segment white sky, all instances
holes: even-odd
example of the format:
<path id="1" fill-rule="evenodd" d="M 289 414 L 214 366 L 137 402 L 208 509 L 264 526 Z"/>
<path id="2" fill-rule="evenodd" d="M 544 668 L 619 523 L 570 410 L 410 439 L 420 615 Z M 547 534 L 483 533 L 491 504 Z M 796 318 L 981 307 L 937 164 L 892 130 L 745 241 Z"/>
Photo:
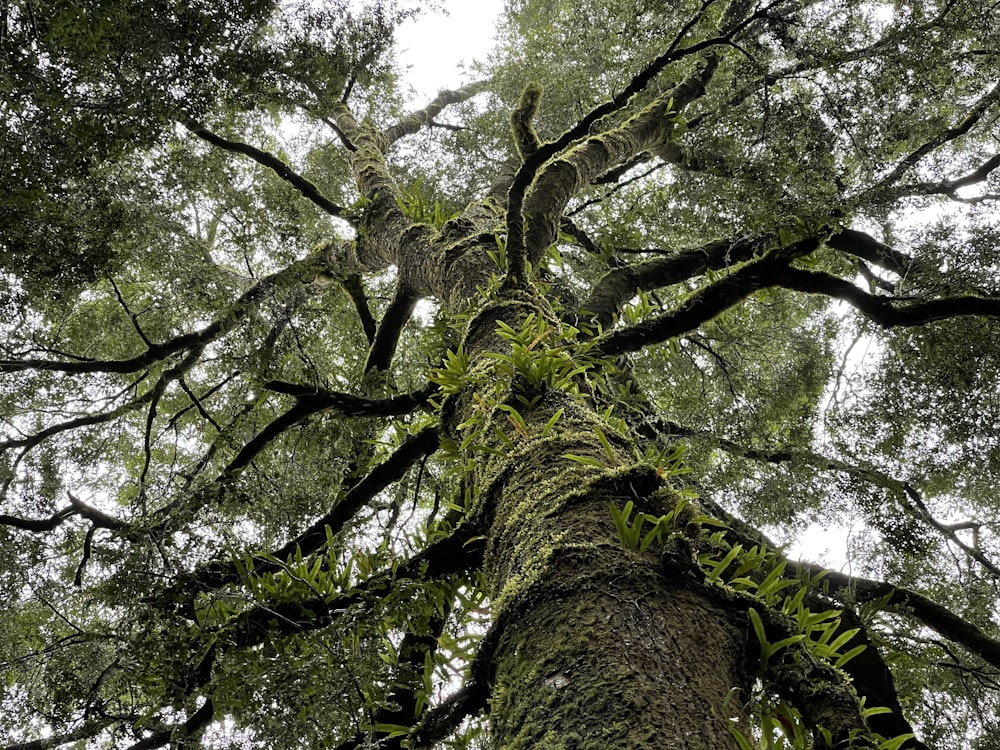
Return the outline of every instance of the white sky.
<path id="1" fill-rule="evenodd" d="M 417 102 L 431 100 L 441 89 L 453 89 L 470 80 L 469 74 L 460 70 L 460 63 L 470 64 L 474 59 L 484 60 L 492 47 L 496 20 L 503 8 L 503 0 L 446 0 L 447 16 L 439 11 L 422 13 L 415 22 L 411 21 L 401 26 L 396 35 L 402 67 L 407 70 L 406 79 L 416 90 Z"/>

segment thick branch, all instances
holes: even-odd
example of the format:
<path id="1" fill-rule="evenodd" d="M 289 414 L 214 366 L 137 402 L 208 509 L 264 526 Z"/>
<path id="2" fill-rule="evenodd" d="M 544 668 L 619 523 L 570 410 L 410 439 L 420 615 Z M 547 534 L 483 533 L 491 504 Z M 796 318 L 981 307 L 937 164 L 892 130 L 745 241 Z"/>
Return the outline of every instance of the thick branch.
<path id="1" fill-rule="evenodd" d="M 397 284 L 393 299 L 382 318 L 368 354 L 363 372 L 381 371 L 388 370 L 396 350 L 403 327 L 408 322 L 419 299 L 419 294 L 401 282 Z"/>
<path id="2" fill-rule="evenodd" d="M 966 316 L 1000 317 L 1000 299 L 995 298 L 967 295 L 949 297 L 926 301 L 900 304 L 898 300 L 871 295 L 850 282 L 825 273 L 791 268 L 786 268 L 775 274 L 772 283 L 792 290 L 825 295 L 846 301 L 876 323 L 886 328 L 916 326 L 943 319 Z"/>
<path id="3" fill-rule="evenodd" d="M 646 431 L 655 426 L 662 433 L 681 437 L 705 440 L 729 453 L 751 460 L 776 464 L 794 461 L 809 465 L 819 470 L 841 472 L 855 479 L 873 484 L 893 493 L 903 501 L 903 508 L 913 517 L 929 524 L 992 574 L 1000 578 L 1000 568 L 978 549 L 965 543 L 956 532 L 962 529 L 976 527 L 977 523 L 945 524 L 937 520 L 927 507 L 920 493 L 907 481 L 897 479 L 877 469 L 852 464 L 807 450 L 778 449 L 774 450 L 749 448 L 734 441 L 706 431 L 683 426 L 676 423 L 658 420 L 654 423 L 647 422 L 638 428 Z"/>
<path id="4" fill-rule="evenodd" d="M 370 310 L 360 274 L 353 274 L 341 280 L 341 285 L 348 294 L 353 302 L 367 340 L 370 346 L 374 341 L 377 329 L 377 324 Z"/>
<path id="5" fill-rule="evenodd" d="M 389 594 L 397 580 L 429 580 L 458 574 L 476 568 L 481 562 L 485 545 L 481 538 L 471 537 L 471 531 L 463 527 L 401 564 L 353 585 L 350 591 L 334 598 L 318 597 L 298 602 L 279 602 L 257 606 L 237 616 L 232 624 L 232 643 L 238 647 L 251 647 L 263 641 L 269 630 L 285 635 L 319 630 L 328 626 L 339 617 L 361 605 Z"/>
<path id="6" fill-rule="evenodd" d="M 850 229 L 845 229 L 837 232 L 829 237 L 826 242 L 829 247 L 865 260 L 902 276 L 906 275 L 912 268 L 914 261 L 911 257 L 880 242 L 867 233 Z"/>
<path id="7" fill-rule="evenodd" d="M 987 636 L 979 628 L 942 606 L 919 593 L 883 582 L 861 578 L 830 570 L 814 563 L 798 562 L 799 567 L 815 576 L 822 575 L 824 581 L 828 582 L 832 590 L 840 589 L 845 591 L 852 601 L 860 602 L 885 601 L 885 605 L 897 611 L 908 612 L 921 622 L 947 639 L 960 644 L 993 666 L 1000 668 L 1000 642 Z"/>
<path id="8" fill-rule="evenodd" d="M 471 98 L 484 89 L 486 81 L 476 81 L 456 90 L 441 91 L 433 101 L 424 109 L 411 113 L 384 131 L 385 140 L 387 145 L 391 145 L 405 136 L 418 132 L 421 127 L 431 124 L 435 117 L 448 105 L 461 102 Z"/>
<path id="9" fill-rule="evenodd" d="M 401 191 L 386 166 L 385 156 L 390 144 L 387 135 L 369 126 L 359 124 L 346 103 L 334 107 L 334 120 L 355 147 L 350 154 L 350 162 L 356 185 L 365 202 L 361 224 L 361 231 L 357 244 L 357 258 L 364 270 L 379 271 L 393 265 L 397 265 L 400 281 L 420 292 L 425 291 L 429 284 L 422 271 L 422 265 L 431 254 L 430 243 L 433 230 L 427 225 L 413 222 L 403 213 Z"/>
<path id="10" fill-rule="evenodd" d="M 657 99 L 639 113 L 614 130 L 587 138 L 561 156 L 556 157 L 571 141 L 554 150 L 555 146 L 565 140 L 565 136 L 552 144 L 545 144 L 526 159 L 512 185 L 508 205 L 508 254 L 510 261 L 509 278 L 524 278 L 526 263 L 536 264 L 545 251 L 555 240 L 560 217 L 570 199 L 586 185 L 615 166 L 663 141 L 672 116 L 701 95 L 718 65 L 718 58 L 710 56 L 699 71 Z"/>
<path id="11" fill-rule="evenodd" d="M 775 237 L 765 235 L 761 237 L 746 237 L 709 243 L 700 247 L 677 252 L 668 256 L 616 269 L 608 273 L 595 284 L 588 299 L 582 305 L 582 309 L 593 316 L 604 328 L 608 328 L 623 305 L 640 290 L 647 290 L 678 283 L 711 269 L 720 269 L 750 260 L 754 255 L 775 245 Z"/>
<path id="12" fill-rule="evenodd" d="M 777 284 L 779 277 L 786 270 L 790 259 L 813 252 L 819 244 L 819 238 L 809 238 L 770 253 L 762 259 L 749 263 L 726 277 L 705 286 L 693 293 L 681 307 L 671 312 L 656 316 L 629 327 L 606 334 L 598 344 L 600 352 L 612 355 L 638 350 L 647 345 L 662 342 L 693 330 L 757 291 Z"/>
<path id="13" fill-rule="evenodd" d="M 321 411 L 335 410 L 348 417 L 371 416 L 398 416 L 409 413 L 422 404 L 436 391 L 436 386 L 431 386 L 421 391 L 383 400 L 376 400 L 279 381 L 269 381 L 263 385 L 269 390 L 295 396 L 297 400 L 295 405 L 274 419 L 245 445 L 223 471 L 223 476 L 231 476 L 245 467 L 272 441 L 289 429 L 308 417 Z"/>

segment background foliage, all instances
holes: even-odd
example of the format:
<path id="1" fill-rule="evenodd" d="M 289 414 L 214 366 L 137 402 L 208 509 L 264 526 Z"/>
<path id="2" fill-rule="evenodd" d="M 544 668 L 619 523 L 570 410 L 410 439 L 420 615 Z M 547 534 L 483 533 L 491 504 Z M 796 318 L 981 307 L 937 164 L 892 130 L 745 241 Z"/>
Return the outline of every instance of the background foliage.
<path id="1" fill-rule="evenodd" d="M 0 304 L 6 312 L 0 349 L 0 660 L 5 678 L 0 723 L 8 747 L 45 747 L 90 739 L 93 746 L 154 747 L 207 726 L 203 743 L 219 747 L 357 747 L 394 738 L 457 690 L 490 618 L 467 543 L 436 557 L 472 501 L 454 445 L 438 451 L 439 387 L 463 334 L 462 312 L 402 283 L 399 265 L 333 257 L 331 245 L 366 246 L 382 218 L 378 195 L 359 190 L 356 149 L 336 113 L 344 101 L 365 128 L 405 123 L 391 33 L 415 8 L 395 3 L 15 1 L 0 16 Z M 679 458 L 671 482 L 789 544 L 809 524 L 851 529 L 850 572 L 922 593 L 994 639 L 997 635 L 1000 378 L 997 338 L 1000 11 L 987 0 L 696 2 L 511 0 L 477 72 L 484 82 L 460 91 L 389 148 L 385 161 L 398 191 L 389 204 L 442 242 L 470 237 L 470 210 L 519 162 L 509 120 L 528 81 L 545 85 L 533 126 L 542 142 L 554 141 L 640 76 L 663 53 L 703 45 L 748 18 L 717 44 L 718 66 L 702 94 L 663 124 L 663 138 L 579 189 L 566 206 L 556 242 L 536 269 L 537 282 L 565 321 L 606 336 L 668 315 L 760 257 L 763 237 L 788 245 L 821 234 L 824 241 L 795 268 L 844 281 L 903 315 L 933 301 L 980 300 L 984 305 L 889 327 L 839 287 L 773 282 L 675 336 L 664 336 L 621 356 L 603 395 L 644 449 Z M 849 597 L 893 671 L 903 706 L 928 747 L 997 747 L 997 664 L 955 644 L 912 612 Z M 685 53 L 588 130 L 608 134 L 704 64 Z M 497 280 L 504 275 L 504 225 L 486 232 Z M 453 726 L 455 746 L 476 746 L 481 723 Z M 621 276 L 627 289 L 608 307 L 595 295 Z M 557 338 L 545 345 L 579 354 L 579 339 Z"/>

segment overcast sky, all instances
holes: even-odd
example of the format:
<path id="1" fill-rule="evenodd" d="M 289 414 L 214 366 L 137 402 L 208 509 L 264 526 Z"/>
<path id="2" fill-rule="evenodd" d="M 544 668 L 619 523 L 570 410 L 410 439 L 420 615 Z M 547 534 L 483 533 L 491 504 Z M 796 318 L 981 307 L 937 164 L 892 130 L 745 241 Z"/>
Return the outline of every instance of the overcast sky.
<path id="1" fill-rule="evenodd" d="M 484 60 L 492 45 L 496 20 L 503 7 L 503 0 L 449 0 L 443 4 L 448 8 L 448 15 L 438 12 L 425 12 L 414 22 L 407 22 L 398 31 L 396 36 L 402 65 L 408 68 L 407 81 L 418 91 L 418 100 L 431 99 L 439 90 L 455 88 L 471 79 L 464 73 L 458 68 L 460 63 L 470 63 L 475 59 Z"/>

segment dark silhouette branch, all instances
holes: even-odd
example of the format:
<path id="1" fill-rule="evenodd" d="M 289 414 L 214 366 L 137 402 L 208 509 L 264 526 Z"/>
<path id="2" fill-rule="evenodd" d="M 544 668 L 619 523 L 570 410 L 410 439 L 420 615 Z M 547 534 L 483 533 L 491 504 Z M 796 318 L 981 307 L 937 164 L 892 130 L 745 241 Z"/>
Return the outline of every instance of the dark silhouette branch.
<path id="1" fill-rule="evenodd" d="M 909 256 L 896 250 L 891 247 L 880 242 L 867 233 L 851 229 L 842 229 L 831 235 L 826 241 L 827 246 L 862 259 L 901 276 L 906 275 L 914 267 L 914 260 Z"/>
<path id="2" fill-rule="evenodd" d="M 988 297 L 965 295 L 949 297 L 919 302 L 901 302 L 895 299 L 869 294 L 852 283 L 825 273 L 787 267 L 776 273 L 772 283 L 788 289 L 810 293 L 821 294 L 848 302 L 868 318 L 883 327 L 910 327 L 955 317 L 972 316 L 1000 317 L 1000 299 Z"/>
<path id="3" fill-rule="evenodd" d="M 102 360 L 80 359 L 73 361 L 58 361 L 39 359 L 0 360 L 0 373 L 32 370 L 51 371 L 70 373 L 125 373 L 136 372 L 177 352 L 206 345 L 213 340 L 230 332 L 266 297 L 281 287 L 297 282 L 304 283 L 312 280 L 320 271 L 321 254 L 316 253 L 260 280 L 234 301 L 220 318 L 200 330 L 180 335 L 161 343 L 150 346 L 142 354 L 122 360 Z"/>
<path id="4" fill-rule="evenodd" d="M 950 180 L 942 180 L 936 183 L 928 182 L 904 185 L 900 187 L 901 194 L 910 195 L 944 195 L 957 200 L 961 200 L 957 194 L 958 189 L 984 182 L 994 170 L 1000 167 L 1000 154 L 996 154 L 975 170 L 961 177 Z"/>
<path id="5" fill-rule="evenodd" d="M 638 264 L 624 266 L 609 272 L 595 284 L 588 298 L 581 306 L 585 312 L 592 315 L 602 327 L 608 328 L 623 306 L 640 290 L 645 291 L 682 282 L 710 269 L 717 270 L 745 262 L 776 244 L 776 238 L 770 235 L 754 237 L 742 237 L 732 240 L 717 241 L 695 248 L 684 250 Z"/>
<path id="6" fill-rule="evenodd" d="M 884 602 L 884 606 L 903 613 L 908 613 L 945 638 L 961 645 L 991 665 L 1000 668 L 1000 641 L 989 637 L 976 626 L 925 596 L 911 590 L 884 582 L 853 576 L 830 570 L 820 565 L 800 561 L 795 565 L 815 576 L 822 575 L 832 592 L 841 591 L 854 602 Z"/>
<path id="7" fill-rule="evenodd" d="M 314 204 L 330 215 L 353 222 L 354 218 L 349 211 L 326 198 L 315 184 L 300 175 L 284 162 L 272 154 L 244 143 L 223 138 L 217 135 L 198 122 L 188 121 L 183 124 L 187 129 L 200 138 L 215 146 L 231 152 L 241 154 L 268 168 L 291 185 Z"/>
<path id="8" fill-rule="evenodd" d="M 47 519 L 26 519 L 0 513 L 0 524 L 34 532 L 40 532 L 51 531 L 73 516 L 78 515 L 90 521 L 94 527 L 115 530 L 120 530 L 127 528 L 128 524 L 87 504 L 71 493 L 67 493 L 70 501 L 69 505 L 56 512 Z"/>
<path id="9" fill-rule="evenodd" d="M 223 471 L 223 476 L 232 477 L 248 465 L 271 442 L 287 430 L 314 414 L 332 409 L 347 417 L 378 416 L 400 416 L 411 412 L 422 404 L 438 389 L 433 385 L 421 391 L 383 400 L 376 400 L 279 381 L 269 381 L 264 384 L 265 389 L 284 394 L 295 396 L 297 403 L 273 420 L 248 442 L 243 447 Z"/>
<path id="10" fill-rule="evenodd" d="M 443 631 L 452 606 L 448 601 L 441 614 L 435 613 L 430 619 L 425 632 L 407 630 L 397 650 L 397 662 L 391 690 L 383 703 L 370 719 L 371 725 L 367 732 L 360 733 L 336 746 L 334 750 L 364 750 L 373 739 L 382 748 L 389 750 L 402 750 L 406 735 L 380 729 L 379 725 L 412 726 L 427 712 L 426 702 L 419 711 L 420 700 L 418 696 L 423 687 L 423 678 L 427 655 L 432 655 L 437 651 L 438 641 Z"/>
<path id="11" fill-rule="evenodd" d="M 214 706 L 211 699 L 206 699 L 202 706 L 198 709 L 185 721 L 176 725 L 156 731 L 149 737 L 145 738 L 130 746 L 127 750 L 153 750 L 172 743 L 179 743 L 181 747 L 185 745 L 184 741 L 193 737 L 202 731 L 214 719 Z"/>
<path id="12" fill-rule="evenodd" d="M 996 84 L 971 107 L 965 117 L 954 127 L 943 129 L 923 143 L 906 156 L 902 160 L 894 169 L 874 186 L 873 190 L 883 189 L 892 185 L 898 181 L 902 175 L 923 158 L 945 144 L 967 134 L 1000 99 L 1000 84 Z"/>
<path id="13" fill-rule="evenodd" d="M 411 317 L 414 309 L 420 297 L 415 291 L 400 281 L 397 285 L 393 299 L 383 316 L 371 345 L 364 367 L 364 373 L 388 370 L 397 347 L 402 330 Z"/>
<path id="14" fill-rule="evenodd" d="M 396 581 L 403 580 L 427 581 L 461 574 L 479 564 L 485 549 L 485 543 L 465 527 L 461 527 L 450 535 L 432 544 L 424 550 L 401 564 L 353 584 L 348 592 L 335 597 L 314 597 L 295 602 L 278 602 L 268 605 L 257 605 L 235 617 L 226 628 L 233 644 L 237 647 L 251 647 L 260 643 L 271 633 L 284 635 L 321 630 L 349 611 L 356 612 L 356 608 L 382 598 L 392 591 Z"/>
<path id="15" fill-rule="evenodd" d="M 746 298 L 758 290 L 779 284 L 779 273 L 785 272 L 791 259 L 809 254 L 819 246 L 819 239 L 814 237 L 801 240 L 786 247 L 773 250 L 759 260 L 750 262 L 723 278 L 708 284 L 695 292 L 676 310 L 649 318 L 633 326 L 607 333 L 598 340 L 597 349 L 605 354 L 615 355 L 638 350 L 648 345 L 662 342 L 689 332 L 712 319 L 725 310 Z"/>
<path id="16" fill-rule="evenodd" d="M 368 300 L 363 287 L 360 274 L 353 274 L 340 281 L 341 285 L 350 297 L 356 309 L 366 338 L 370 347 L 374 342 L 377 329 L 377 324 L 368 305 Z"/>

